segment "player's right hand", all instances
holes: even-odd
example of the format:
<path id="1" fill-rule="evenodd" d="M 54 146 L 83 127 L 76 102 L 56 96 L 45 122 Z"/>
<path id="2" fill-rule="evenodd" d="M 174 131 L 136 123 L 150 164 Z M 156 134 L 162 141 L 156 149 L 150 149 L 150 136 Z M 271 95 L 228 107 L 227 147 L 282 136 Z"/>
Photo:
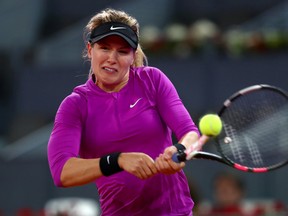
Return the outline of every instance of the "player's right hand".
<path id="1" fill-rule="evenodd" d="M 164 151 L 162 155 L 161 153 L 155 160 L 155 163 L 158 171 L 159 173 L 168 174 L 173 174 L 180 171 L 185 165 L 185 163 L 183 162 L 179 163 L 175 163 L 172 159 L 172 155 L 176 153 L 177 151 L 176 147 L 174 146 L 169 146 L 171 147 L 167 147 Z"/>

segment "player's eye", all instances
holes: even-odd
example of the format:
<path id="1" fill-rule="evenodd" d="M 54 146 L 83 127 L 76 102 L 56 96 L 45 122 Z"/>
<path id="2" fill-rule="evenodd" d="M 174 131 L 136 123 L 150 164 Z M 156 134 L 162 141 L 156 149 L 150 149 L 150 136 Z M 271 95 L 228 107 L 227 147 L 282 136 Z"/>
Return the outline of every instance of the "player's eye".
<path id="1" fill-rule="evenodd" d="M 126 49 L 122 50 L 117 51 L 122 54 L 128 54 L 130 50 Z"/>
<path id="2" fill-rule="evenodd" d="M 108 46 L 100 46 L 100 49 L 105 50 L 109 50 Z"/>

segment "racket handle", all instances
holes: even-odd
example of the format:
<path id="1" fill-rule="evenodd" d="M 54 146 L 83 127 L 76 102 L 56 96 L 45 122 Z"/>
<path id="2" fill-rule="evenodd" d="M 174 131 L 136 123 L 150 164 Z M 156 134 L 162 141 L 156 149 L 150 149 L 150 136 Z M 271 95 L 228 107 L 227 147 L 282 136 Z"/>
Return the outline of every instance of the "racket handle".
<path id="1" fill-rule="evenodd" d="M 182 150 L 179 151 L 172 156 L 172 160 L 177 163 L 183 162 L 187 160 L 189 160 L 194 156 L 193 152 L 201 150 L 202 146 L 208 141 L 210 137 L 206 135 L 202 135 L 199 139 L 199 140 L 194 143 L 191 147 L 184 151 Z"/>
<path id="2" fill-rule="evenodd" d="M 183 151 L 179 152 L 178 152 L 172 155 L 172 160 L 177 163 L 179 163 L 183 161 L 186 161 L 186 153 Z"/>

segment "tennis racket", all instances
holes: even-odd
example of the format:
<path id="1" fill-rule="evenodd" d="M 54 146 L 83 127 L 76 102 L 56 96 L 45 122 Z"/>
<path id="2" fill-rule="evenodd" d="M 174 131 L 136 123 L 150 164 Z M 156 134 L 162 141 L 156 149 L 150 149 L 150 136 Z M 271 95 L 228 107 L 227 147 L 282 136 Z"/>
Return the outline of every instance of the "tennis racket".
<path id="1" fill-rule="evenodd" d="M 202 135 L 198 141 L 184 152 L 175 154 L 172 158 L 175 162 L 186 161 L 193 159 L 208 159 L 220 162 L 242 171 L 258 173 L 273 170 L 282 167 L 288 163 L 288 97 L 286 92 L 276 87 L 268 85 L 254 85 L 241 90 L 229 97 L 224 103 L 218 114 L 221 119 L 223 127 L 221 132 L 218 136 L 214 137 L 216 148 L 219 155 L 213 154 L 208 152 L 200 151 L 204 144 L 212 137 Z"/>

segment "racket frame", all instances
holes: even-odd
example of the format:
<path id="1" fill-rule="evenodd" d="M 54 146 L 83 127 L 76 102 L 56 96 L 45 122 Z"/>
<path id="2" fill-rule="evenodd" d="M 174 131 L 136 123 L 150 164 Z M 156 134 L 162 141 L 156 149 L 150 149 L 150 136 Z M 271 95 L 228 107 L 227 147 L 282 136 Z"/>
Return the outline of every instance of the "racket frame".
<path id="1" fill-rule="evenodd" d="M 218 144 L 216 144 L 217 151 L 219 155 L 202 151 L 199 150 L 206 144 L 210 138 L 214 138 L 216 143 L 219 143 L 217 139 L 218 136 L 212 137 L 207 136 L 203 134 L 196 143 L 191 146 L 192 147 L 185 151 L 186 156 L 186 160 L 199 159 L 205 159 L 217 161 L 221 163 L 232 167 L 238 170 L 246 172 L 261 173 L 266 172 L 277 169 L 284 166 L 288 164 L 288 156 L 286 161 L 267 167 L 263 167 L 255 168 L 249 167 L 236 163 L 231 160 L 223 153 Z M 279 93 L 286 97 L 288 103 L 288 94 L 280 88 L 273 86 L 265 84 L 258 84 L 260 85 L 255 85 L 247 87 L 235 93 L 225 100 L 222 107 L 219 111 L 218 114 L 221 120 L 221 116 L 224 112 L 232 103 L 235 100 L 239 97 L 252 92 L 262 89 L 268 89 Z M 173 160 L 175 161 L 175 156 Z"/>

